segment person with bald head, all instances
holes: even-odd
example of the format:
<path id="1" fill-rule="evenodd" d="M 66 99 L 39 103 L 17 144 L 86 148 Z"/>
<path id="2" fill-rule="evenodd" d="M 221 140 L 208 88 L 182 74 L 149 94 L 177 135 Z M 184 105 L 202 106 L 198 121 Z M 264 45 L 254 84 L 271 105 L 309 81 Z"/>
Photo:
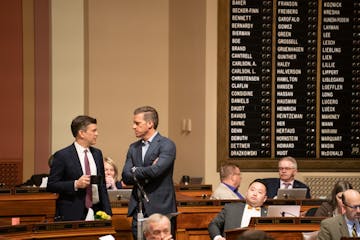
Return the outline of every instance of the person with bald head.
<path id="1" fill-rule="evenodd" d="M 324 219 L 321 223 L 320 230 L 318 236 L 318 240 L 338 240 L 342 237 L 360 237 L 360 228 L 359 224 L 360 216 L 360 193 L 356 190 L 350 189 L 343 192 L 342 197 L 343 207 L 344 213 L 331 218 Z"/>

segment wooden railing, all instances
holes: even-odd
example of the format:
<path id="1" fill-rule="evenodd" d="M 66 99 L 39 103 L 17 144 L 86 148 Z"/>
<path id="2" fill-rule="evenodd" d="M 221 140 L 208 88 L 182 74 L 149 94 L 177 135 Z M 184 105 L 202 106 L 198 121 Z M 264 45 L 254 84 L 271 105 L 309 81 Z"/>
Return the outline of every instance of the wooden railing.
<path id="1" fill-rule="evenodd" d="M 262 217 L 258 217 L 256 218 L 252 218 L 248 228 L 241 228 L 233 229 L 225 231 L 226 237 L 227 240 L 236 240 L 238 236 L 242 234 L 245 230 L 252 229 L 261 230 L 267 232 L 271 236 L 277 240 L 303 240 L 303 232 L 312 232 L 320 230 L 320 222 L 325 218 L 313 217 L 308 217 L 292 218 L 284 217 L 280 218 Z"/>
<path id="2" fill-rule="evenodd" d="M 20 223 L 29 223 L 50 222 L 54 221 L 57 195 L 52 193 L 30 193 L 26 194 L 16 194 L 0 195 L 0 225 L 11 225 L 12 219 L 15 218 L 19 218 Z"/>
<path id="3" fill-rule="evenodd" d="M 69 221 L 65 222 L 40 223 L 36 224 L 25 224 L 10 226 L 0 226 L 0 239 L 69 239 L 98 240 L 100 236 L 110 235 L 108 234 L 114 235 L 115 231 L 113 227 L 111 221 Z"/>

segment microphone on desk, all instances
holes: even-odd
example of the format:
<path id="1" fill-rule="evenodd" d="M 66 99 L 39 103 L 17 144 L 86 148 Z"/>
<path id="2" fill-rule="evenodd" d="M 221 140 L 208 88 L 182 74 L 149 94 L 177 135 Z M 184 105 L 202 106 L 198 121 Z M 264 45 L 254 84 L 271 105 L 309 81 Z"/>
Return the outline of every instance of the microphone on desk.
<path id="1" fill-rule="evenodd" d="M 149 199 L 146 193 L 143 188 L 143 187 L 137 179 L 135 175 L 135 171 L 133 169 L 132 174 L 133 172 L 133 178 L 137 186 L 146 202 L 149 202 Z"/>
<path id="2" fill-rule="evenodd" d="M 283 211 L 279 213 L 282 215 L 280 216 L 285 217 L 285 214 L 295 217 L 299 217 L 298 216 L 289 212 L 287 212 Z"/>

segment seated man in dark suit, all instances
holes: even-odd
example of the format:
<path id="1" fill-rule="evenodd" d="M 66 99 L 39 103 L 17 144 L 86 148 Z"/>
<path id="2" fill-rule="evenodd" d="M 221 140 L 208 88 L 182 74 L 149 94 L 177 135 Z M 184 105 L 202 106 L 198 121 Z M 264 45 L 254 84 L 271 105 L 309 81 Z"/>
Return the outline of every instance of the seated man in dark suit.
<path id="1" fill-rule="evenodd" d="M 295 188 L 305 188 L 307 189 L 306 198 L 311 198 L 310 191 L 309 187 L 305 184 L 297 180 L 295 180 L 295 176 L 297 172 L 297 163 L 295 159 L 293 157 L 287 156 L 288 157 L 281 158 L 278 163 L 279 178 L 267 178 L 263 179 L 267 185 L 268 190 L 267 194 L 268 198 L 274 198 L 277 196 L 277 192 L 279 188 L 283 189 L 284 188 L 290 189 Z"/>
<path id="2" fill-rule="evenodd" d="M 237 202 L 226 204 L 222 210 L 210 223 L 208 227 L 209 234 L 212 240 L 224 240 L 224 231 L 235 228 L 240 228 L 246 227 L 249 225 L 251 217 L 257 217 L 266 216 L 267 213 L 265 208 L 261 207 L 267 198 L 266 193 L 267 193 L 266 186 L 261 179 L 256 179 L 250 184 L 248 189 L 245 195 L 246 202 Z"/>

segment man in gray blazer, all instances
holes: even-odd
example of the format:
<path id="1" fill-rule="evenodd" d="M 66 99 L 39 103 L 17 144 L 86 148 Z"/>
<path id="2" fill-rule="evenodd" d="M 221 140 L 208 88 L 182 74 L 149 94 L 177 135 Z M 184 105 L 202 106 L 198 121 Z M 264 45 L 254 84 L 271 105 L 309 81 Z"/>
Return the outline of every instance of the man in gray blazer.
<path id="1" fill-rule="evenodd" d="M 244 198 L 238 191 L 238 189 L 240 185 L 241 179 L 241 175 L 239 166 L 235 164 L 231 163 L 227 163 L 223 165 L 222 165 L 220 169 L 220 178 L 221 182 L 212 194 L 210 198 L 213 199 L 244 199 Z"/>
<path id="2" fill-rule="evenodd" d="M 255 217 L 266 216 L 267 213 L 265 208 L 261 207 L 267 198 L 266 194 L 267 188 L 263 181 L 260 179 L 256 179 L 250 184 L 248 189 L 245 195 L 246 203 L 240 202 L 226 204 L 220 213 L 212 220 L 208 226 L 209 235 L 212 240 L 221 240 L 225 239 L 225 230 L 233 229 L 234 228 L 247 227 L 250 221 L 251 217 Z"/>
<path id="3" fill-rule="evenodd" d="M 342 199 L 344 206 L 345 212 L 341 215 L 337 215 L 337 216 L 325 219 L 321 223 L 320 230 L 318 236 L 318 240 L 338 240 L 342 237 L 360 237 L 360 228 L 359 224 L 360 216 L 360 194 L 358 191 L 351 189 L 345 191 L 342 195 Z"/>
<path id="4" fill-rule="evenodd" d="M 125 184 L 130 185 L 134 185 L 128 208 L 128 216 L 133 216 L 132 229 L 134 239 L 137 239 L 137 218 L 140 205 L 145 218 L 154 213 L 160 213 L 166 215 L 177 211 L 175 193 L 173 179 L 173 175 L 174 163 L 176 155 L 176 145 L 169 139 L 160 135 L 157 131 L 158 121 L 158 113 L 153 107 L 145 106 L 136 109 L 134 112 L 133 127 L 136 136 L 139 140 L 131 144 L 128 151 L 122 174 L 122 178 Z M 176 223 L 175 218 L 171 218 L 172 235 L 175 236 L 175 231 Z"/>

